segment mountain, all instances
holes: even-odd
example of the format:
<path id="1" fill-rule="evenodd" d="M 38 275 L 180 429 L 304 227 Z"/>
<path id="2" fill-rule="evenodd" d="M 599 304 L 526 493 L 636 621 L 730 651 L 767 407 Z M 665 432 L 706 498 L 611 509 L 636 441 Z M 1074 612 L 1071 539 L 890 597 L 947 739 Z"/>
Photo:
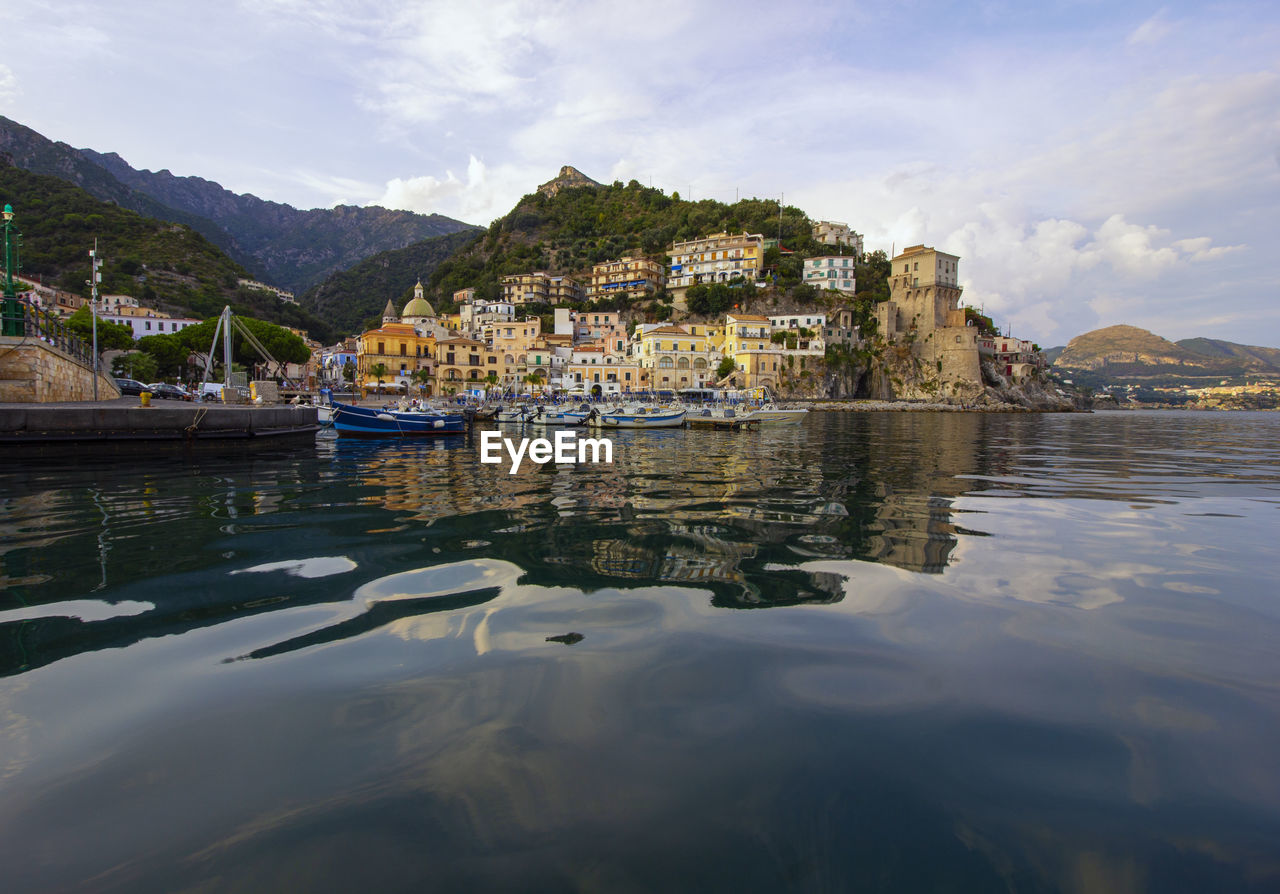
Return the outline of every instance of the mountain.
<path id="1" fill-rule="evenodd" d="M 584 187 L 598 187 L 604 185 L 588 177 L 576 168 L 566 165 L 561 168 L 556 178 L 541 185 L 537 188 L 537 192 L 553 198 L 561 189 Z"/>
<path id="2" fill-rule="evenodd" d="M 1078 377 L 1084 373 L 1088 380 L 1108 381 L 1179 380 L 1232 377 L 1280 372 L 1280 350 L 1239 345 L 1207 339 L 1188 339 L 1176 344 L 1141 328 L 1125 325 L 1115 325 L 1074 337 L 1052 362 L 1055 369 Z"/>
<path id="3" fill-rule="evenodd" d="M 425 281 L 440 263 L 477 238 L 476 234 L 468 230 L 423 240 L 401 249 L 384 252 L 364 260 L 348 269 L 334 273 L 299 298 L 301 304 L 329 322 L 341 332 L 355 332 L 363 330 L 370 321 L 379 319 L 388 299 L 399 309 L 407 301 L 412 288 L 419 279 Z"/>
<path id="4" fill-rule="evenodd" d="M 1267 369 L 1280 372 L 1280 349 L 1245 345 L 1219 340 L 1204 338 L 1192 338 L 1178 341 L 1178 345 L 1201 355 L 1218 358 L 1234 358 L 1246 363 L 1256 361 Z"/>
<path id="5" fill-rule="evenodd" d="M 474 228 L 469 224 L 436 214 L 426 215 L 377 207 L 338 206 L 332 209 L 300 210 L 284 204 L 230 192 L 214 182 L 197 177 L 176 176 L 167 170 L 156 172 L 134 169 L 116 153 L 102 153 L 51 141 L 31 129 L 0 116 L 0 155 L 7 155 L 17 166 L 39 173 L 60 177 L 100 198 L 145 215 L 187 225 L 215 243 L 259 279 L 299 293 L 329 274 L 382 251 L 400 248 L 426 238 Z"/>
<path id="6" fill-rule="evenodd" d="M 240 287 L 238 282 L 247 272 L 203 236 L 188 227 L 158 220 L 98 199 L 61 178 L 36 174 L 12 165 L 0 157 L 0 202 L 14 205 L 14 226 L 21 234 L 21 273 L 65 290 L 87 296 L 88 252 L 96 240 L 103 260 L 101 294 L 126 294 L 137 298 L 142 304 L 177 314 L 205 318 L 216 315 L 229 303 L 237 313 L 306 330 L 315 338 L 326 341 L 333 336 L 327 325 L 295 305 L 284 303 L 270 293 Z"/>

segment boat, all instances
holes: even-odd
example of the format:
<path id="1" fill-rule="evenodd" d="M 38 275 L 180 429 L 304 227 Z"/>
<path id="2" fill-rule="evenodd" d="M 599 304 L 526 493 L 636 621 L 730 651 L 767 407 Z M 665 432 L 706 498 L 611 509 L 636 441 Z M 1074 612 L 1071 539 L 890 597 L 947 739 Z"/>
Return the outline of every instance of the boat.
<path id="1" fill-rule="evenodd" d="M 322 427 L 331 427 L 333 424 L 333 407 L 325 405 L 316 405 L 315 408 L 317 412 L 317 420 Z"/>
<path id="2" fill-rule="evenodd" d="M 530 424 L 547 426 L 558 425 L 577 425 L 582 424 L 586 417 L 585 413 L 580 414 L 567 408 L 538 406 L 529 413 L 524 420 Z"/>
<path id="3" fill-rule="evenodd" d="M 333 403 L 333 426 L 339 436 L 428 436 L 466 433 L 466 418 L 459 414 L 449 414 L 426 410 L 400 411 Z"/>
<path id="4" fill-rule="evenodd" d="M 603 428 L 640 429 L 673 428 L 682 427 L 688 412 L 683 408 L 664 408 L 653 406 L 633 406 L 599 411 L 592 421 L 593 425 Z"/>
<path id="5" fill-rule="evenodd" d="M 686 426 L 693 427 L 723 429 L 735 429 L 752 426 L 759 422 L 750 410 L 745 411 L 739 408 L 726 407 L 711 407 L 693 408 L 688 411 L 685 422 Z"/>
<path id="6" fill-rule="evenodd" d="M 750 414 L 753 421 L 759 424 L 791 424 L 803 422 L 809 412 L 809 408 L 787 409 L 781 409 L 767 405 L 752 409 Z"/>

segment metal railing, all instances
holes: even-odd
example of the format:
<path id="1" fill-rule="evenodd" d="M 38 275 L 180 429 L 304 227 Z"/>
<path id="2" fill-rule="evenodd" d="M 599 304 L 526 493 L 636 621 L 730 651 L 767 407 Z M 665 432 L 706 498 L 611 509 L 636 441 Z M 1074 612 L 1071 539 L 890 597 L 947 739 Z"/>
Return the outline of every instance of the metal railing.
<path id="1" fill-rule="evenodd" d="M 23 314 L 22 328 L 24 337 L 39 340 L 58 349 L 91 372 L 96 370 L 91 345 L 86 342 L 57 317 L 46 311 L 23 302 L 21 306 Z"/>

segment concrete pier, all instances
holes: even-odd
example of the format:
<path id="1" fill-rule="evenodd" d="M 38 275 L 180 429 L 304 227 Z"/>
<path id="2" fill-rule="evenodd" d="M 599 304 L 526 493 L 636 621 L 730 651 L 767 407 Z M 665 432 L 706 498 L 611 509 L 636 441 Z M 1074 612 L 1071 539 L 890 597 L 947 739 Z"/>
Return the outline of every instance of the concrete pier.
<path id="1" fill-rule="evenodd" d="M 178 444 L 245 439 L 276 439 L 288 437 L 313 437 L 319 429 L 316 410 L 311 407 L 251 407 L 196 403 L 166 403 L 144 407 L 135 396 L 110 401 L 33 404 L 0 403 L 0 444 L 34 446 L 86 442 L 167 442 Z"/>

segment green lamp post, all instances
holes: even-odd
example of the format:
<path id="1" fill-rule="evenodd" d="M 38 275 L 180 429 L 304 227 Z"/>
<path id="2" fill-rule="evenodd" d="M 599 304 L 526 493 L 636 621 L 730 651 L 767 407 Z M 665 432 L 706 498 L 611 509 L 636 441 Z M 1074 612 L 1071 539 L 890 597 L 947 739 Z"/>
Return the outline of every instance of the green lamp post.
<path id="1" fill-rule="evenodd" d="M 3 288 L 2 319 L 0 326 L 0 335 L 21 337 L 25 330 L 22 310 L 18 301 L 13 275 L 13 253 L 11 243 L 11 224 L 14 214 L 11 204 L 5 204 L 3 211 L 4 245 L 4 263 L 5 267 Z"/>

